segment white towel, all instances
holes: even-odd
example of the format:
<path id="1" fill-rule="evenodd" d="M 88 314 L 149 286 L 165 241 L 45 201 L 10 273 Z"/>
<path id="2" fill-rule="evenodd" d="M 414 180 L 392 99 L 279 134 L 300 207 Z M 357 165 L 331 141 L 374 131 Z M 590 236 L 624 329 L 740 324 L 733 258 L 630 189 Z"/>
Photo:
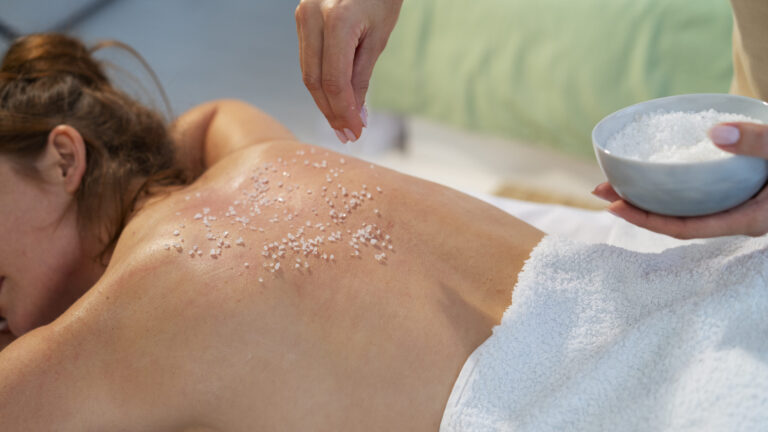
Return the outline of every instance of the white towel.
<path id="1" fill-rule="evenodd" d="M 768 430 L 768 238 L 729 237 L 672 248 L 659 253 L 641 253 L 603 244 L 583 244 L 549 235 L 536 247 L 520 275 L 510 306 L 490 338 L 474 351 L 462 369 L 446 407 L 440 431 L 658 431 L 747 431 Z"/>

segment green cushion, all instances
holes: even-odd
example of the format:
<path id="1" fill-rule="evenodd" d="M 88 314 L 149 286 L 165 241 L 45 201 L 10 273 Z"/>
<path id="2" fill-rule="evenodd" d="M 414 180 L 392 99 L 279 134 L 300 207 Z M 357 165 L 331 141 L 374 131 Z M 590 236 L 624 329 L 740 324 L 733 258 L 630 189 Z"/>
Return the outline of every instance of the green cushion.
<path id="1" fill-rule="evenodd" d="M 592 127 L 604 116 L 624 106 L 644 100 L 674 94 L 700 92 L 727 92 L 732 72 L 731 49 L 732 14 L 727 0 L 459 0 L 405 0 L 398 24 L 376 67 L 369 92 L 369 102 L 372 107 L 426 117 L 462 127 L 551 146 L 571 154 L 593 157 L 590 135 Z"/>

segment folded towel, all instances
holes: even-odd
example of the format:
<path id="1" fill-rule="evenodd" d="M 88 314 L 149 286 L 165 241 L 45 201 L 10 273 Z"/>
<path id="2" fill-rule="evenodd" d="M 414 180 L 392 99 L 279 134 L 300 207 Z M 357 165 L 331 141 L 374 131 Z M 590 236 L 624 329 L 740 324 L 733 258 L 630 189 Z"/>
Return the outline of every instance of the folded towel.
<path id="1" fill-rule="evenodd" d="M 474 351 L 460 373 L 445 410 L 440 431 L 465 431 L 680 430 L 768 431 L 768 238 L 727 237 L 668 249 L 658 253 L 641 253 L 603 244 L 583 244 L 549 235 L 535 248 L 520 275 L 510 306 L 490 338 Z"/>

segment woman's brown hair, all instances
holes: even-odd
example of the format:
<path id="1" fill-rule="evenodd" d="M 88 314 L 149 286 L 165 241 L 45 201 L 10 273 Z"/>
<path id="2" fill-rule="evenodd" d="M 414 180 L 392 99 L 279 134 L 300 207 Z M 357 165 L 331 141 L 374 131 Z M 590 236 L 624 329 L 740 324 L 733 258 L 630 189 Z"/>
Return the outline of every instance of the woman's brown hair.
<path id="1" fill-rule="evenodd" d="M 176 167 L 173 146 L 166 123 L 161 115 L 142 105 L 112 85 L 107 77 L 101 64 L 92 58 L 91 51 L 79 40 L 60 34 L 34 34 L 17 39 L 9 47 L 0 66 L 0 153 L 16 161 L 22 170 L 32 174 L 33 163 L 45 148 L 49 134 L 56 125 L 67 124 L 79 131 L 86 144 L 86 171 L 76 195 L 80 230 L 97 229 L 106 242 L 104 253 L 116 242 L 139 198 L 156 187 L 183 184 L 188 181 L 182 169 Z"/>

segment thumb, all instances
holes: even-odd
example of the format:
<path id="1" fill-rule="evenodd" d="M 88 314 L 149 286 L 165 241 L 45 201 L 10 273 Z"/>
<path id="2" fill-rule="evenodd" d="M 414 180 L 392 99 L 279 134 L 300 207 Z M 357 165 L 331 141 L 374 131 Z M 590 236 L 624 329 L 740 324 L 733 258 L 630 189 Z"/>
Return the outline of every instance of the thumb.
<path id="1" fill-rule="evenodd" d="M 733 153 L 763 158 L 768 160 L 768 125 L 740 122 L 732 122 L 717 124 L 709 130 L 709 135 L 714 144 L 723 150 Z"/>

